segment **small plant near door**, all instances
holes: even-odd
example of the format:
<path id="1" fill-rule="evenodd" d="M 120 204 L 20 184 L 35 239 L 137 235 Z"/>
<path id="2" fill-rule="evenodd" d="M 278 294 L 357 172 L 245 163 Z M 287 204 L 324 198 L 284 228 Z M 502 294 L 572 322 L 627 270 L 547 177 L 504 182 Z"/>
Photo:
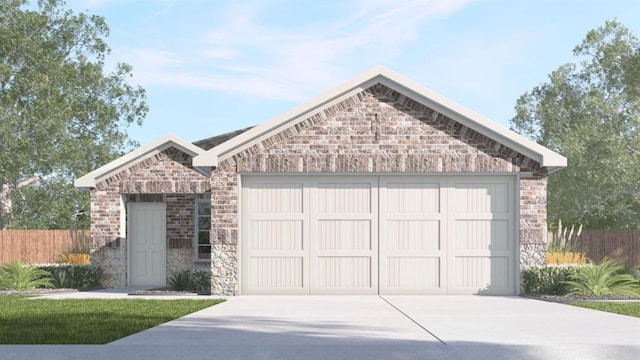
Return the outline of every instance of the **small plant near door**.
<path id="1" fill-rule="evenodd" d="M 210 294 L 210 277 L 208 272 L 200 270 L 185 270 L 171 276 L 169 280 L 169 287 L 174 291 L 196 292 L 200 294 Z"/>
<path id="2" fill-rule="evenodd" d="M 561 219 L 560 221 L 559 219 L 557 231 L 551 233 L 551 238 L 547 245 L 546 264 L 551 265 L 556 265 L 571 264 L 582 265 L 587 263 L 587 260 L 584 254 L 579 252 L 579 238 L 582 232 L 582 225 L 576 230 L 573 225 L 569 228 L 563 227 Z"/>

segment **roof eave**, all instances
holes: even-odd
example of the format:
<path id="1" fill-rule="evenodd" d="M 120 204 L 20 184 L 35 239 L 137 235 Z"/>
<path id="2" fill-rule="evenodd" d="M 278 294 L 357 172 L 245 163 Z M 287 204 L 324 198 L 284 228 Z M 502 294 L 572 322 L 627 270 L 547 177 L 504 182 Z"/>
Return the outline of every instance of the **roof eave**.
<path id="1" fill-rule="evenodd" d="M 136 149 L 118 158 L 79 178 L 75 179 L 74 186 L 79 189 L 88 190 L 95 187 L 98 182 L 125 168 L 156 154 L 170 147 L 174 147 L 188 154 L 194 158 L 204 153 L 204 150 L 172 134 L 168 134 Z"/>
<path id="2" fill-rule="evenodd" d="M 457 121 L 473 130 L 509 147 L 525 156 L 537 161 L 544 167 L 562 168 L 566 166 L 566 158 L 512 131 L 501 126 L 458 104 L 422 86 L 383 67 L 376 67 L 351 80 L 256 127 L 211 149 L 202 155 L 196 156 L 193 160 L 194 166 L 216 166 L 227 157 L 245 149 L 261 139 L 266 138 L 290 126 L 294 123 L 317 112 L 321 109 L 372 86 L 379 83 L 408 96 L 440 113 Z"/>

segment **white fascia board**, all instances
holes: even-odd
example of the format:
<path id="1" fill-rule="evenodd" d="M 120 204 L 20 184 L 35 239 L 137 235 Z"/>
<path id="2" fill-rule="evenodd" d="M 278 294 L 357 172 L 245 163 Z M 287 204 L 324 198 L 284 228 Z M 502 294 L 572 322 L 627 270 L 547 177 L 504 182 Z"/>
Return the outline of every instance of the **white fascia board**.
<path id="1" fill-rule="evenodd" d="M 134 150 L 91 172 L 75 180 L 73 185 L 77 188 L 93 188 L 100 181 L 123 169 L 148 158 L 170 147 L 174 147 L 188 154 L 193 157 L 199 156 L 206 151 L 172 134 L 168 134 Z"/>
<path id="2" fill-rule="evenodd" d="M 194 166 L 217 166 L 220 161 L 257 143 L 320 111 L 373 85 L 380 83 L 402 94 L 406 95 L 448 117 L 537 161 L 551 172 L 566 166 L 566 158 L 518 134 L 495 123 L 460 105 L 428 89 L 383 67 L 378 66 L 335 88 L 272 119 L 234 138 L 211 149 L 202 155 L 196 156 L 193 160 Z"/>

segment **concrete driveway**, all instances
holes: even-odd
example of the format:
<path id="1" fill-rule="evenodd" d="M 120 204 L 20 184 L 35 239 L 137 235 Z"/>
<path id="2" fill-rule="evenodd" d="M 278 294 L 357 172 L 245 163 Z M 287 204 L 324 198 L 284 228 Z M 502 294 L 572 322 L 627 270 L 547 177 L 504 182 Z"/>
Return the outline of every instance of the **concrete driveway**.
<path id="1" fill-rule="evenodd" d="M 443 296 L 243 296 L 230 298 L 224 303 L 103 346 L 49 347 L 45 354 L 47 359 L 85 358 L 89 353 L 91 359 L 126 358 L 147 359 L 168 358 L 213 359 L 514 359 L 640 359 L 640 319 L 517 297 Z M 40 352 L 47 347 L 25 346 L 18 350 L 13 347 L 0 347 L 0 358 L 39 358 L 19 356 L 33 351 Z"/>

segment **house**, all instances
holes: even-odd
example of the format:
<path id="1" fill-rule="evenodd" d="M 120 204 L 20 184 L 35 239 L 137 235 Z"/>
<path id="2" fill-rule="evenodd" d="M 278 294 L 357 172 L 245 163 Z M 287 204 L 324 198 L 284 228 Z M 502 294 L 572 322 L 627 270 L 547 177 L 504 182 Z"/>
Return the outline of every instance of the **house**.
<path id="1" fill-rule="evenodd" d="M 336 88 L 261 125 L 193 143 L 168 135 L 77 179 L 74 185 L 91 191 L 91 230 L 95 249 L 94 262 L 104 268 L 106 286 L 164 286 L 171 275 L 186 269 L 211 269 L 212 294 L 519 294 L 520 267 L 544 262 L 546 235 L 546 183 L 549 174 L 566 166 L 566 158 L 490 121 L 385 68 L 375 68 Z"/>

